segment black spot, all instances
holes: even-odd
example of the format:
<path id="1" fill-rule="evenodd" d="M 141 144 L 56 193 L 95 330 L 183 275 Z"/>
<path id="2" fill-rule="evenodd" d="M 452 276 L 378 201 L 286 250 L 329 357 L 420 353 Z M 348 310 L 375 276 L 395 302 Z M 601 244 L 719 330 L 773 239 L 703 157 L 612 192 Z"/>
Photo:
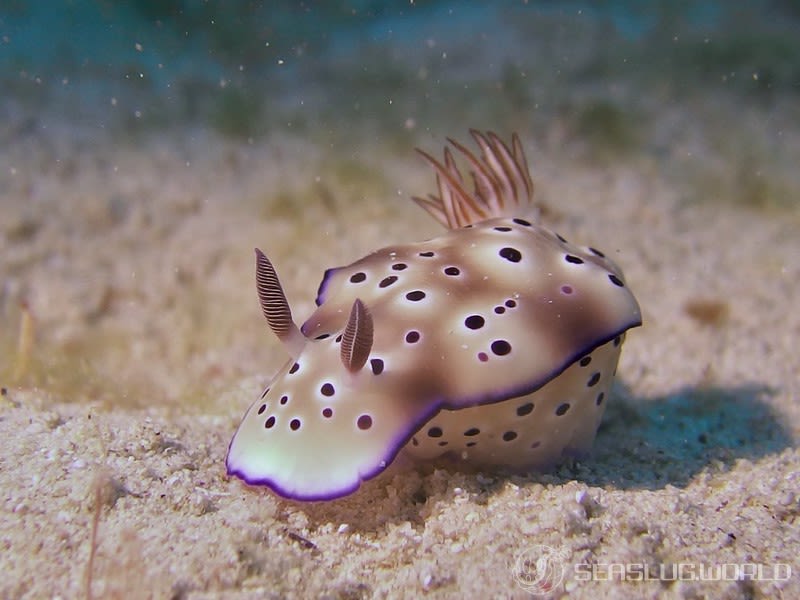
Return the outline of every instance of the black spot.
<path id="1" fill-rule="evenodd" d="M 584 260 L 579 257 L 572 255 L 567 255 L 565 256 L 565 260 L 570 263 L 575 264 L 583 264 Z"/>
<path id="2" fill-rule="evenodd" d="M 521 261 L 522 257 L 521 253 L 517 249 L 509 247 L 504 247 L 499 251 L 499 255 L 503 258 L 513 263 L 517 263 Z"/>
<path id="3" fill-rule="evenodd" d="M 448 445 L 448 442 L 446 441 L 440 441 L 439 443 L 438 441 L 438 446 L 443 447 Z"/>
<path id="4" fill-rule="evenodd" d="M 392 265 L 392 270 L 399 271 L 405 270 L 408 266 L 404 263 L 396 263 Z"/>
<path id="5" fill-rule="evenodd" d="M 570 295 L 572 294 L 574 290 L 572 286 L 566 284 L 561 286 L 561 292 L 566 295 Z"/>
<path id="6" fill-rule="evenodd" d="M 494 354 L 499 356 L 503 356 L 509 354 L 511 350 L 511 345 L 505 340 L 497 340 L 491 343 L 491 349 Z"/>
<path id="7" fill-rule="evenodd" d="M 513 230 L 509 227 L 505 226 L 496 226 L 498 227 L 494 227 L 494 230 L 501 232 L 508 232 Z"/>
<path id="8" fill-rule="evenodd" d="M 592 387 L 597 384 L 600 380 L 601 375 L 599 372 L 595 372 L 590 378 L 587 383 L 587 387 Z"/>
<path id="9" fill-rule="evenodd" d="M 536 441 L 531 444 L 531 449 L 535 449 L 537 448 L 541 445 L 541 441 Z"/>
<path id="10" fill-rule="evenodd" d="M 485 321 L 483 317 L 479 315 L 471 315 L 465 319 L 465 324 L 467 328 L 474 330 L 480 329 L 485 325 Z"/>
<path id="11" fill-rule="evenodd" d="M 460 274 L 460 270 L 456 267 L 452 266 L 444 268 L 444 273 L 449 276 L 457 276 Z"/>
<path id="12" fill-rule="evenodd" d="M 323 333 L 325 334 L 321 334 L 316 337 L 315 336 L 315 340 L 322 340 L 327 338 L 331 335 L 327 333 Z"/>
<path id="13" fill-rule="evenodd" d="M 512 299 L 509 299 L 504 302 L 505 306 L 509 308 L 515 308 L 517 305 L 516 301 Z"/>
<path id="14" fill-rule="evenodd" d="M 596 401 L 596 405 L 598 406 L 603 402 L 605 394 L 602 392 L 597 396 Z"/>
<path id="15" fill-rule="evenodd" d="M 517 433 L 513 431 L 508 431 L 503 434 L 502 439 L 507 442 L 513 441 L 513 440 L 517 438 Z"/>
<path id="16" fill-rule="evenodd" d="M 484 352 L 479 352 L 477 356 L 478 356 L 479 361 L 483 362 L 487 362 L 488 360 L 488 355 Z"/>
<path id="17" fill-rule="evenodd" d="M 518 218 L 514 218 L 513 221 L 515 223 L 523 226 L 530 227 L 532 224 L 528 221 L 524 219 Z"/>
<path id="18" fill-rule="evenodd" d="M 505 311 L 506 310 L 504 306 L 497 306 L 494 308 L 494 312 L 497 314 L 503 314 Z"/>
<path id="19" fill-rule="evenodd" d="M 299 363 L 295 362 L 289 371 L 289 374 L 293 374 L 297 372 L 300 367 Z"/>
<path id="20" fill-rule="evenodd" d="M 566 239 L 561 235 L 557 233 L 554 235 L 556 235 L 557 239 L 563 243 L 568 243 Z"/>
<path id="21" fill-rule="evenodd" d="M 407 333 L 405 339 L 407 343 L 414 343 L 418 342 L 420 338 L 420 334 L 418 331 L 412 330 Z"/>
<path id="22" fill-rule="evenodd" d="M 265 422 L 264 426 L 267 430 L 268 429 L 272 428 L 276 424 L 276 420 L 275 416 L 270 416 Z"/>
<path id="23" fill-rule="evenodd" d="M 263 399 L 268 393 L 270 389 L 268 386 L 261 395 L 260 398 L 261 399 Z"/>
<path id="24" fill-rule="evenodd" d="M 331 418 L 333 415 L 333 410 L 329 407 L 327 407 L 323 409 L 322 413 L 323 417 L 327 418 Z"/>
<path id="25" fill-rule="evenodd" d="M 295 418 L 290 421 L 290 428 L 294 431 L 298 430 L 300 428 L 301 424 L 300 420 Z"/>
<path id="26" fill-rule="evenodd" d="M 338 343 L 340 343 L 342 339 L 342 333 L 335 338 L 335 342 Z"/>
<path id="27" fill-rule="evenodd" d="M 564 403 L 560 405 L 559 405 L 555 412 L 556 416 L 563 416 L 568 411 L 570 407 L 570 403 Z"/>
<path id="28" fill-rule="evenodd" d="M 289 399 L 287 395 L 283 395 L 280 399 L 280 404 L 283 405 L 287 404 L 287 403 Z"/>
<path id="29" fill-rule="evenodd" d="M 581 359 L 579 363 L 581 367 L 585 367 L 589 365 L 591 362 L 591 356 L 586 356 Z"/>
<path id="30" fill-rule="evenodd" d="M 621 343 L 622 339 L 621 336 L 617 336 L 613 341 L 613 345 L 614 347 L 618 347 Z"/>
<path id="31" fill-rule="evenodd" d="M 418 446 L 419 444 L 418 438 L 414 437 L 412 439 L 412 445 L 414 446 Z"/>
<path id="32" fill-rule="evenodd" d="M 384 360 L 377 358 L 370 360 L 371 368 L 374 375 L 378 375 L 382 373 L 384 369 Z"/>
<path id="33" fill-rule="evenodd" d="M 397 276 L 392 276 L 387 277 L 380 281 L 379 286 L 381 288 L 385 288 L 391 285 L 397 281 L 398 280 Z"/>
<path id="34" fill-rule="evenodd" d="M 415 302 L 424 299 L 426 295 L 424 291 L 418 290 L 414 290 L 406 294 L 406 299 L 410 300 Z"/>
<path id="35" fill-rule="evenodd" d="M 524 416 L 530 414 L 534 408 L 534 404 L 529 402 L 520 406 L 516 409 L 516 414 L 519 416 Z"/>
<path id="36" fill-rule="evenodd" d="M 259 415 L 263 414 L 267 407 L 267 405 L 266 404 L 262 404 L 259 408 L 257 414 Z"/>
<path id="37" fill-rule="evenodd" d="M 473 442 L 468 442 L 466 445 L 466 447 L 473 447 L 478 444 L 476 443 L 478 442 L 471 441 Z"/>
<path id="38" fill-rule="evenodd" d="M 608 276 L 610 281 L 615 285 L 620 287 L 624 287 L 624 284 L 621 279 L 614 274 L 609 274 Z"/>
<path id="39" fill-rule="evenodd" d="M 438 427 L 431 427 L 428 431 L 427 433 L 429 437 L 433 438 L 437 438 L 442 437 L 443 433 L 442 429 Z"/>
<path id="40" fill-rule="evenodd" d="M 320 390 L 323 395 L 329 397 L 334 395 L 335 391 L 334 387 L 331 383 L 327 382 L 321 386 L 321 390 Z"/>
<path id="41" fill-rule="evenodd" d="M 373 423 L 371 416 L 365 414 L 358 417 L 357 425 L 360 430 L 367 430 L 371 428 Z"/>
<path id="42" fill-rule="evenodd" d="M 596 249 L 592 247 L 588 247 L 589 251 L 601 258 L 605 258 L 605 254 L 599 250 Z"/>
<path id="43" fill-rule="evenodd" d="M 357 272 L 350 277 L 350 282 L 353 283 L 358 283 L 363 282 L 366 278 L 366 274 L 362 272 Z"/>
<path id="44" fill-rule="evenodd" d="M 479 434 L 480 430 L 477 428 L 471 428 L 466 431 L 465 431 L 463 435 L 466 436 L 471 437 Z"/>
<path id="45" fill-rule="evenodd" d="M 434 257 L 435 255 L 436 254 L 432 251 L 427 251 L 423 252 L 420 252 L 419 255 L 421 257 Z"/>

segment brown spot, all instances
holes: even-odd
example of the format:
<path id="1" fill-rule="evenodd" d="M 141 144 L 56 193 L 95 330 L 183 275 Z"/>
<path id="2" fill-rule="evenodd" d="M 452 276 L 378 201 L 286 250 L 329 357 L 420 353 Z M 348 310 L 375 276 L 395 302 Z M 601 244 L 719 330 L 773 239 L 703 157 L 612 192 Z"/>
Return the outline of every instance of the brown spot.
<path id="1" fill-rule="evenodd" d="M 729 315 L 729 307 L 728 303 L 722 300 L 707 298 L 695 298 L 687 301 L 683 307 L 684 311 L 688 316 L 702 324 L 714 327 L 718 327 L 724 324 Z"/>

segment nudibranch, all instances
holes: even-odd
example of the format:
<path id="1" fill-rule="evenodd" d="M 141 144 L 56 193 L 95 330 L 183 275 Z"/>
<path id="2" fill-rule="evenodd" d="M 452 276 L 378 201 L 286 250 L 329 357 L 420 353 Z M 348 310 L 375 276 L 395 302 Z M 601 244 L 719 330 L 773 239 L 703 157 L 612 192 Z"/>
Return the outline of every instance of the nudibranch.
<path id="1" fill-rule="evenodd" d="M 329 500 L 355 492 L 362 482 L 380 474 L 403 449 L 414 458 L 429 459 L 445 454 L 476 464 L 538 470 L 552 466 L 565 456 L 583 455 L 590 449 L 604 411 L 626 331 L 641 324 L 640 309 L 618 266 L 598 249 L 574 245 L 538 222 L 533 197 L 534 187 L 518 135 L 507 145 L 494 133 L 471 132 L 481 152 L 477 153 L 450 139 L 468 170 L 468 180 L 448 147 L 442 162 L 419 150 L 436 172 L 439 194 L 413 199 L 450 230 L 426 242 L 385 247 L 349 265 L 327 270 L 319 287 L 314 313 L 298 328 L 272 263 L 256 249 L 257 290 L 263 314 L 291 357 L 246 413 L 230 444 L 226 461 L 228 473 L 252 485 L 266 485 L 281 496 L 299 500 Z"/>

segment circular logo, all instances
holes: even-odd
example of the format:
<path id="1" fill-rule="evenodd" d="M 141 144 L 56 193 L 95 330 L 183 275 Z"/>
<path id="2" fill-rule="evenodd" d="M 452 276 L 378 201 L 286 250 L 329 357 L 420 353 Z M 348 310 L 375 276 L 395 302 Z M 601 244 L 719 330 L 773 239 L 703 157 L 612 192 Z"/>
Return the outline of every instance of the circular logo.
<path id="1" fill-rule="evenodd" d="M 565 573 L 563 562 L 565 558 L 563 551 L 558 551 L 546 545 L 535 545 L 526 549 L 517 556 L 513 569 L 513 575 L 519 586 L 527 592 L 536 595 L 543 595 L 551 592 L 560 585 L 563 580 Z"/>

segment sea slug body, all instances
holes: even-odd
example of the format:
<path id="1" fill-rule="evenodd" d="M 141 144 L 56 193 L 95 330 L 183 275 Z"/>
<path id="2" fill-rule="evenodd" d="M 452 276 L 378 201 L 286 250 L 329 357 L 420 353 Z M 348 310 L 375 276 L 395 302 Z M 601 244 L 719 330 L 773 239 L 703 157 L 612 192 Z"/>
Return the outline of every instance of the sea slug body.
<path id="1" fill-rule="evenodd" d="M 253 485 L 265 485 L 284 497 L 302 500 L 327 500 L 347 495 L 384 470 L 402 450 L 422 460 L 448 454 L 473 463 L 531 469 L 547 469 L 566 455 L 584 455 L 590 448 L 604 412 L 626 331 L 641 324 L 641 311 L 618 266 L 597 249 L 572 244 L 534 219 L 533 184 L 518 136 L 508 146 L 496 134 L 472 131 L 479 155 L 450 139 L 470 173 L 465 177 L 449 147 L 442 162 L 421 151 L 437 174 L 438 194 L 414 200 L 449 230 L 442 236 L 423 242 L 382 248 L 349 265 L 326 271 L 319 287 L 315 312 L 298 328 L 270 260 L 256 249 L 256 275 L 259 300 L 270 327 L 291 356 L 258 400 L 249 408 L 230 444 L 226 461 L 228 472 Z"/>

